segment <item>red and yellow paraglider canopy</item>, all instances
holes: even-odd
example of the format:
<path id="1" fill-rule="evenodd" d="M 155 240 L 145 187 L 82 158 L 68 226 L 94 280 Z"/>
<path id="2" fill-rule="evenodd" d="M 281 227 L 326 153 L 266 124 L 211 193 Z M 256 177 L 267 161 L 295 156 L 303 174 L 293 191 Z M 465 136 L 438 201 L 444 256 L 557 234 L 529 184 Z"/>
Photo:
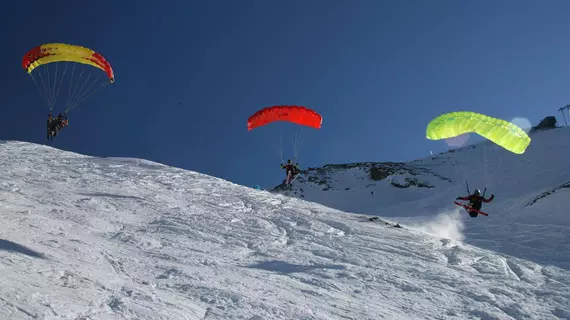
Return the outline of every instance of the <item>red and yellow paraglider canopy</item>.
<path id="1" fill-rule="evenodd" d="M 115 81 L 114 71 L 109 62 L 99 53 L 86 47 L 62 43 L 49 43 L 35 47 L 26 53 L 22 59 L 22 67 L 32 78 L 49 108 L 50 112 L 54 109 L 58 95 L 65 84 L 69 86 L 67 101 L 63 103 L 66 113 L 89 97 L 99 89 Z"/>
<path id="2" fill-rule="evenodd" d="M 60 62 L 64 61 L 69 62 L 75 62 L 90 65 L 104 71 L 108 76 L 111 83 L 114 82 L 114 75 L 112 67 L 106 59 L 100 54 L 90 49 L 80 46 L 61 43 L 50 43 L 35 47 L 25 54 L 22 60 L 22 66 L 30 75 L 36 67 L 53 62 Z"/>

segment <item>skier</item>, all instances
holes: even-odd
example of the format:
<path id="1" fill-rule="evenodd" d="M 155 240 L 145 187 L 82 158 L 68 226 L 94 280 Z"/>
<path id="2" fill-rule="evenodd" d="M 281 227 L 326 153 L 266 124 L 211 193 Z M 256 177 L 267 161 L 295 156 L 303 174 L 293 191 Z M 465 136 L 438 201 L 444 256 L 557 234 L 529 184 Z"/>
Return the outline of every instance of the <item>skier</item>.
<path id="1" fill-rule="evenodd" d="M 292 160 L 288 159 L 286 164 L 281 164 L 281 168 L 286 170 L 286 179 L 284 180 L 284 184 L 289 184 L 293 176 L 294 176 L 295 166 L 291 161 Z"/>
<path id="2" fill-rule="evenodd" d="M 482 204 L 483 202 L 487 203 L 491 202 L 494 198 L 494 194 L 493 193 L 489 199 L 485 199 L 481 194 L 480 190 L 476 189 L 472 195 L 469 195 L 465 197 L 457 197 L 456 200 L 460 200 L 469 201 L 468 207 L 477 210 L 477 211 L 467 209 L 466 209 L 470 216 L 473 217 L 477 217 L 479 213 L 478 212 L 476 212 L 481 210 Z"/>
<path id="3" fill-rule="evenodd" d="M 52 119 L 52 115 L 51 112 L 48 116 L 48 122 L 47 120 L 48 130 L 48 137 L 47 135 L 48 140 L 53 140 L 53 139 L 59 132 L 62 128 L 68 125 L 68 121 L 67 114 L 63 114 L 59 113 L 58 117 L 54 119 L 53 117 Z"/>
<path id="4" fill-rule="evenodd" d="M 61 113 L 55 118 L 53 118 L 51 112 L 48 116 L 48 122 L 47 120 L 48 130 L 48 140 L 53 140 L 54 137 L 57 136 L 63 120 L 63 116 Z"/>

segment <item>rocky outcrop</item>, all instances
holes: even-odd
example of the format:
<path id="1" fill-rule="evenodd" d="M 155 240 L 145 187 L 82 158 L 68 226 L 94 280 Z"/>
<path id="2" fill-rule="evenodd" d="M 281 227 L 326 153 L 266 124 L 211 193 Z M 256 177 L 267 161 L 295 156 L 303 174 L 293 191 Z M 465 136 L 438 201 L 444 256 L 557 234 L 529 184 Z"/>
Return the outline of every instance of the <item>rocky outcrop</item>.
<path id="1" fill-rule="evenodd" d="M 557 128 L 557 121 L 555 117 L 553 116 L 547 116 L 536 126 L 532 127 L 530 131 L 532 132 L 537 131 L 542 131 Z"/>
<path id="2" fill-rule="evenodd" d="M 563 189 L 570 188 L 570 181 L 556 187 L 551 190 L 544 192 L 525 205 L 527 207 L 531 206 L 535 204 L 540 200 L 547 197 L 552 194 L 559 190 Z"/>
<path id="3" fill-rule="evenodd" d="M 279 185 L 271 191 L 284 193 L 290 196 L 295 196 L 304 198 L 304 193 L 303 188 L 309 187 L 319 189 L 322 191 L 339 190 L 349 191 L 352 189 L 339 183 L 338 178 L 350 170 L 357 169 L 354 179 L 364 180 L 363 188 L 374 187 L 378 181 L 388 180 L 391 186 L 398 188 L 435 188 L 432 184 L 424 180 L 424 177 L 435 177 L 440 180 L 451 182 L 450 179 L 439 175 L 428 169 L 419 165 L 399 162 L 364 162 L 360 163 L 340 164 L 328 164 L 319 168 L 310 168 L 302 171 L 292 186 Z M 366 180 L 371 181 L 366 186 Z"/>

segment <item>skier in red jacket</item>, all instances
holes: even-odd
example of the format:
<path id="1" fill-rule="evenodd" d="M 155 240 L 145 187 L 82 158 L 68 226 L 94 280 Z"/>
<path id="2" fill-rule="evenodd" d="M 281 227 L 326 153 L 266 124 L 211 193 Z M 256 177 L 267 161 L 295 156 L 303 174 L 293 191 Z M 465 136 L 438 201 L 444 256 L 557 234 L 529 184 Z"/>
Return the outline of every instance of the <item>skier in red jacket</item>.
<path id="1" fill-rule="evenodd" d="M 472 210 L 466 209 L 471 217 L 477 217 L 479 213 L 477 211 L 481 210 L 482 204 L 483 202 L 487 203 L 491 202 L 494 198 L 494 194 L 493 193 L 489 199 L 485 199 L 481 194 L 480 190 L 476 189 L 472 195 L 469 195 L 465 197 L 457 197 L 456 200 L 460 200 L 469 201 L 468 207 L 475 209 L 476 211 Z"/>

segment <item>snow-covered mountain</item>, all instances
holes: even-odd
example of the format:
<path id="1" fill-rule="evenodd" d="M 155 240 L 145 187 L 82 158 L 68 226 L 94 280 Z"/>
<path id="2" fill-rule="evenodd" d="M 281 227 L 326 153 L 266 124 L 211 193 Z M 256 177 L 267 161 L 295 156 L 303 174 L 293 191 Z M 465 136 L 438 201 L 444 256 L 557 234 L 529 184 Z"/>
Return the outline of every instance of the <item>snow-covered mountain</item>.
<path id="1" fill-rule="evenodd" d="M 543 264 L 553 264 L 570 270 L 570 127 L 531 132 L 532 142 L 524 154 L 519 155 L 508 152 L 489 141 L 471 145 L 406 163 L 362 163 L 335 165 L 327 165 L 321 168 L 310 168 L 302 172 L 288 191 L 279 186 L 272 191 L 326 205 L 343 211 L 393 217 L 400 221 L 416 221 L 422 216 L 430 217 L 443 212 L 451 212 L 459 210 L 453 202 L 457 196 L 467 196 L 465 180 L 471 189 L 487 187 L 486 197 L 495 194 L 496 198 L 492 203 L 484 204 L 483 211 L 488 213 L 489 217 L 470 218 L 464 211 L 465 239 L 467 243 L 513 255 Z"/>
<path id="2" fill-rule="evenodd" d="M 0 319 L 197 319 L 201 320 L 230 319 L 552 319 L 570 318 L 570 272 L 563 268 L 548 266 L 461 243 L 462 225 L 458 211 L 399 228 L 368 220 L 357 214 L 341 212 L 315 203 L 236 185 L 220 179 L 143 160 L 89 157 L 29 143 L 5 142 L 0 145 L 2 180 L 0 184 L 0 267 Z M 502 207 L 506 215 L 532 220 L 532 212 L 555 217 L 546 208 L 566 200 L 556 193 L 538 201 L 517 213 L 504 210 L 509 204 L 503 201 L 488 209 L 494 214 Z M 497 191 L 511 182 L 499 181 L 492 188 L 499 198 L 509 198 L 521 208 L 529 201 L 540 196 L 537 191 L 559 181 L 541 182 L 540 186 L 527 187 L 518 179 L 522 196 L 513 190 Z M 420 188 L 402 191 L 421 193 L 412 204 L 400 205 L 419 208 L 411 214 L 425 214 L 441 195 Z M 456 182 L 437 177 L 448 156 L 441 155 L 430 163 L 434 173 L 429 182 L 450 195 L 461 191 L 451 189 Z M 537 231 L 531 236 L 542 237 L 553 229 L 539 226 L 543 221 L 535 221 Z M 551 167 L 532 174 L 529 179 L 556 169 L 553 162 Z M 530 160 L 521 160 L 521 168 L 534 168 Z M 372 191 L 390 190 L 385 186 L 376 185 Z M 535 138 L 546 141 L 554 132 Z M 365 172 L 355 168 L 345 172 Z M 420 172 L 423 180 L 431 176 Z"/>

